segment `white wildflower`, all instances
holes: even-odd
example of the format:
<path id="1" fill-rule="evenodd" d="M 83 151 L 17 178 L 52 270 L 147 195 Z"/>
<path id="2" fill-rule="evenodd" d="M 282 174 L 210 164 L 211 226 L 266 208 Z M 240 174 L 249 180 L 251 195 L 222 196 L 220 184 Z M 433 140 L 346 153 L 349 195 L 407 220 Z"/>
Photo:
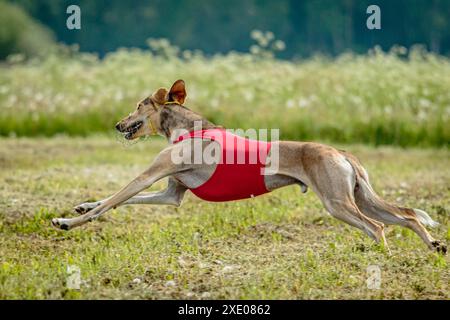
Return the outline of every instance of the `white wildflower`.
<path id="1" fill-rule="evenodd" d="M 274 49 L 275 49 L 279 51 L 281 51 L 285 50 L 286 46 L 284 41 L 280 40 L 276 40 L 273 45 Z"/>
<path id="2" fill-rule="evenodd" d="M 252 30 L 250 34 L 250 35 L 252 39 L 257 40 L 263 37 L 263 33 L 259 30 Z"/>
<path id="3" fill-rule="evenodd" d="M 294 100 L 290 99 L 286 102 L 286 107 L 288 108 L 292 108 L 296 105 L 295 104 Z"/>
<path id="4" fill-rule="evenodd" d="M 256 55 L 260 52 L 260 47 L 256 45 L 252 45 L 250 48 L 250 53 Z"/>
<path id="5" fill-rule="evenodd" d="M 170 280 L 166 282 L 165 285 L 167 287 L 174 287 L 176 286 L 176 282 L 174 280 Z"/>
<path id="6" fill-rule="evenodd" d="M 384 107 L 384 112 L 389 115 L 390 114 L 392 113 L 392 107 L 389 105 L 388 105 Z"/>
<path id="7" fill-rule="evenodd" d="M 232 272 L 235 268 L 234 266 L 228 265 L 226 266 L 224 266 L 222 270 L 223 273 L 228 273 Z"/>
<path id="8" fill-rule="evenodd" d="M 244 99 L 248 102 L 249 102 L 253 101 L 254 97 L 254 93 L 251 91 L 246 91 L 243 93 Z"/>
<path id="9" fill-rule="evenodd" d="M 114 97 L 115 101 L 122 101 L 124 99 L 124 95 L 122 91 L 120 90 L 118 91 L 117 91 Z"/>
<path id="10" fill-rule="evenodd" d="M 309 106 L 310 105 L 310 101 L 309 100 L 304 98 L 300 98 L 298 101 L 298 106 L 301 108 L 305 108 Z"/>
<path id="11" fill-rule="evenodd" d="M 210 296 L 212 295 L 208 292 L 203 292 L 201 296 L 201 298 L 205 298 L 204 299 L 212 297 Z"/>
<path id="12" fill-rule="evenodd" d="M 431 102 L 427 99 L 422 98 L 420 99 L 419 100 L 419 106 L 423 108 L 429 108 L 431 106 Z"/>
<path id="13" fill-rule="evenodd" d="M 274 33 L 270 31 L 267 31 L 265 34 L 265 38 L 269 41 L 273 40 L 274 38 Z"/>

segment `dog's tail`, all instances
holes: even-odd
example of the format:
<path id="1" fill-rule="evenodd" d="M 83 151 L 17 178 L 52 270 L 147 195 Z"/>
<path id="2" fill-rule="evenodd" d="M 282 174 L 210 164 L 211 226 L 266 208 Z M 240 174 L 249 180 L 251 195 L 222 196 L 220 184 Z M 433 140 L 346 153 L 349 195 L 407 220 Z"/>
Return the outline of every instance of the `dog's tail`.
<path id="1" fill-rule="evenodd" d="M 347 160 L 352 166 L 356 176 L 356 183 L 354 192 L 356 204 L 363 213 L 376 220 L 389 224 L 398 224 L 402 225 L 411 219 L 417 220 L 424 225 L 432 227 L 435 227 L 439 224 L 431 218 L 424 210 L 409 208 L 399 206 L 389 203 L 376 194 L 369 182 L 367 171 L 362 166 L 356 157 L 346 152 L 342 151 Z"/>

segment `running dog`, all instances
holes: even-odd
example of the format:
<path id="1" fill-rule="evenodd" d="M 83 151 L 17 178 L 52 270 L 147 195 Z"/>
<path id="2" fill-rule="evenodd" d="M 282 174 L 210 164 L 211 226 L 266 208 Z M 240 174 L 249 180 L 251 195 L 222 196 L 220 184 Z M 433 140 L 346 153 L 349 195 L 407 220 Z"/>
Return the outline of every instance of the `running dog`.
<path id="1" fill-rule="evenodd" d="M 80 204 L 74 208 L 80 215 L 74 218 L 56 218 L 51 221 L 55 227 L 65 230 L 80 226 L 97 218 L 109 210 L 121 205 L 132 204 L 180 205 L 186 190 L 190 190 L 200 198 L 209 201 L 228 201 L 253 197 L 281 187 L 296 184 L 300 186 L 305 193 L 309 186 L 318 196 L 326 209 L 332 216 L 361 230 L 378 243 L 382 243 L 387 247 L 384 231 L 384 224 L 396 224 L 410 229 L 417 233 L 429 248 L 445 254 L 447 249 L 443 242 L 435 240 L 424 227 L 438 225 L 427 213 L 421 210 L 397 206 L 386 202 L 375 193 L 370 184 L 368 174 L 356 157 L 349 153 L 326 145 L 310 142 L 279 141 L 267 142 L 245 139 L 230 133 L 182 105 L 186 97 L 185 82 L 178 79 L 169 90 L 160 88 L 150 96 L 139 102 L 135 111 L 116 124 L 116 129 L 123 134 L 126 139 L 131 140 L 144 136 L 159 134 L 167 139 L 170 145 L 158 154 L 148 169 L 115 194 L 104 200 Z M 259 150 L 254 163 L 230 164 L 219 161 L 212 163 L 198 163 L 190 161 L 173 161 L 173 155 L 182 154 L 184 149 L 199 141 L 203 149 L 211 147 L 218 151 L 218 159 L 223 159 L 228 152 L 237 153 L 242 152 L 245 157 L 255 156 L 255 150 Z M 158 181 L 168 176 L 168 187 L 162 191 L 137 195 Z M 278 151 L 278 164 L 276 172 L 265 174 L 264 170 L 273 149 Z M 231 148 L 225 141 L 237 142 L 241 150 L 233 143 Z M 201 123 L 201 130 L 195 130 L 195 123 Z M 184 130 L 184 134 L 176 133 Z"/>

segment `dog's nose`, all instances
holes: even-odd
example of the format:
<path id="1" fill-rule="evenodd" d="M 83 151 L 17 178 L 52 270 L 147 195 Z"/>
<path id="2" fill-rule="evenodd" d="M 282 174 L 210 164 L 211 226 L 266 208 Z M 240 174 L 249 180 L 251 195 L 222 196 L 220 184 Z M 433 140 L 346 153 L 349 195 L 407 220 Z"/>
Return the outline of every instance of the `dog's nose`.
<path id="1" fill-rule="evenodd" d="M 115 126 L 116 130 L 120 131 L 121 130 L 121 126 L 119 121 Z"/>

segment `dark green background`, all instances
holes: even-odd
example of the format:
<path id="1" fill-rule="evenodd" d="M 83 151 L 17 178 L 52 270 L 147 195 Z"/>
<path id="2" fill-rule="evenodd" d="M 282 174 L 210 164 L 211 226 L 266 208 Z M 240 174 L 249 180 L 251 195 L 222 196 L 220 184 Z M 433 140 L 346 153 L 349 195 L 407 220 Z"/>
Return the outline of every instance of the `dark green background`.
<path id="1" fill-rule="evenodd" d="M 58 40 L 68 44 L 78 43 L 82 51 L 98 52 L 102 55 L 119 47 L 145 47 L 147 38 L 167 38 L 174 44 L 183 49 L 199 49 L 207 53 L 227 52 L 231 50 L 247 51 L 252 42 L 249 36 L 250 31 L 254 29 L 269 30 L 275 33 L 276 37 L 286 42 L 286 50 L 278 55 L 282 58 L 304 57 L 319 52 L 334 55 L 350 50 L 357 52 L 364 52 L 376 45 L 380 45 L 385 50 L 396 44 L 408 47 L 414 44 L 423 44 L 429 50 L 443 54 L 450 53 L 450 0 L 311 0 L 307 1 L 291 0 L 155 0 L 148 1 L 140 0 L 125 1 L 121 0 L 96 1 L 90 0 L 17 0 L 10 1 L 20 5 L 32 16 L 53 30 Z M 66 26 L 66 7 L 71 4 L 79 4 L 82 12 L 82 29 L 78 31 L 68 30 Z M 366 28 L 366 9 L 372 3 L 381 7 L 382 29 L 371 31 Z"/>

